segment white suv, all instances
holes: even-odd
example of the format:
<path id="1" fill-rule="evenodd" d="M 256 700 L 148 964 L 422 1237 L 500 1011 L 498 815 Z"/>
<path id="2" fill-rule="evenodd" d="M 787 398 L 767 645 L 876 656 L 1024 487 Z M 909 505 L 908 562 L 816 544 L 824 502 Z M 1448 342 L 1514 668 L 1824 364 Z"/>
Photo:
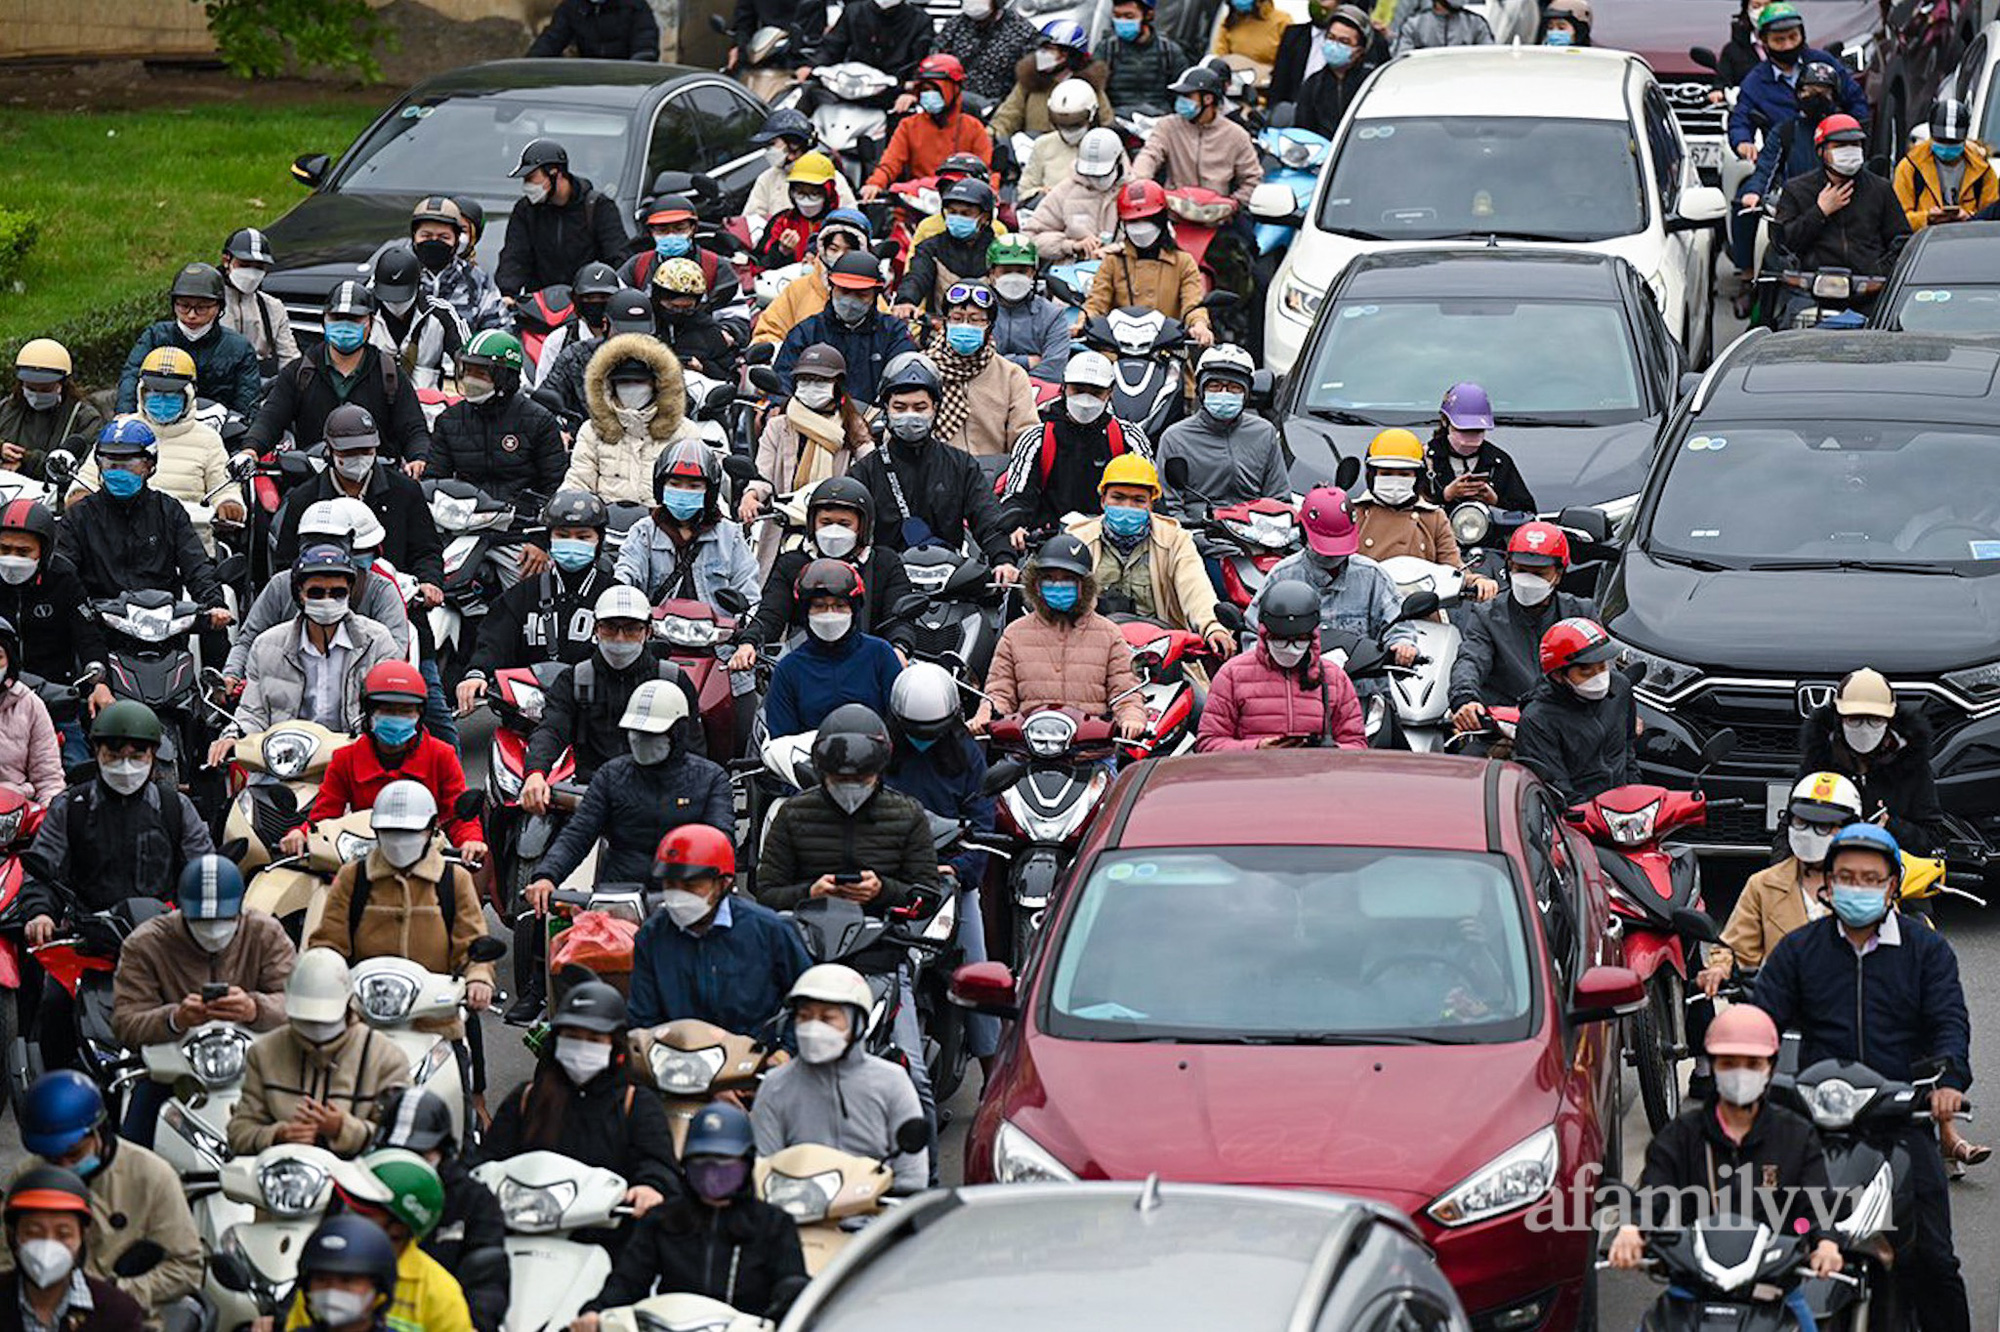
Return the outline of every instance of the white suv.
<path id="1" fill-rule="evenodd" d="M 1389 249 L 1485 241 L 1565 245 L 1622 256 L 1645 276 L 1667 322 L 1696 366 L 1706 362 L 1712 349 L 1712 275 L 1726 199 L 1719 189 L 1701 184 L 1668 101 L 1649 68 L 1635 55 L 1600 49 L 1483 46 L 1420 51 L 1393 60 L 1370 77 L 1338 131 L 1325 169 L 1267 299 L 1266 360 L 1273 370 L 1289 373 L 1329 284 L 1356 255 Z M 1252 212 L 1290 212 L 1290 191 L 1253 200 Z M 1453 376 L 1443 367 L 1439 392 Z"/>

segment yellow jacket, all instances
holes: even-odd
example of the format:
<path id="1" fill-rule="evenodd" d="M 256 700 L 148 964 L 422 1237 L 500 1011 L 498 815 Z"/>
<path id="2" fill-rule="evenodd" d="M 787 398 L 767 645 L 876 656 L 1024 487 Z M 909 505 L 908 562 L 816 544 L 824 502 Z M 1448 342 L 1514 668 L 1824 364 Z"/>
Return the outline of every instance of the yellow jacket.
<path id="1" fill-rule="evenodd" d="M 405 1246 L 398 1259 L 398 1282 L 385 1321 L 390 1332 L 473 1332 L 469 1312 L 461 1286 L 450 1273 L 413 1242 Z M 312 1321 L 301 1298 L 294 1297 L 285 1325 L 286 1332 L 309 1327 Z"/>
<path id="2" fill-rule="evenodd" d="M 1932 143 L 1927 140 L 1916 144 L 1896 166 L 1893 179 L 1893 188 L 1912 230 L 1925 228 L 1930 209 L 1943 206 L 1943 195 Z M 1976 143 L 1967 142 L 1963 158 L 1964 172 L 1960 185 L 1958 205 L 1969 214 L 1974 214 L 2000 200 L 2000 181 L 1984 149 Z"/>
<path id="3" fill-rule="evenodd" d="M 1248 14 L 1227 13 L 1217 32 L 1212 53 L 1217 56 L 1238 55 L 1258 62 L 1268 72 L 1275 63 L 1283 34 L 1291 21 L 1287 13 L 1270 0 L 1258 0 L 1256 7 Z"/>

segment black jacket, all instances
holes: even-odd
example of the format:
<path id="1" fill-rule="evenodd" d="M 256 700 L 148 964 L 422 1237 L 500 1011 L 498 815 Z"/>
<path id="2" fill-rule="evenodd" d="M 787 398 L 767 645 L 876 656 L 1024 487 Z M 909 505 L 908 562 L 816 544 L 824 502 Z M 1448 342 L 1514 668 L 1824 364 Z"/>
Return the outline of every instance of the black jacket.
<path id="1" fill-rule="evenodd" d="M 459 1158 L 446 1157 L 437 1168 L 444 1190 L 444 1206 L 440 1222 L 421 1244 L 423 1251 L 456 1276 L 462 1273 L 462 1264 L 474 1254 L 498 1252 L 501 1261 L 484 1281 L 464 1284 L 464 1292 L 476 1332 L 499 1332 L 511 1299 L 505 1256 L 506 1227 L 503 1214 L 493 1193 L 473 1178 Z"/>
<path id="2" fill-rule="evenodd" d="M 577 780 L 587 782 L 602 764 L 629 752 L 624 733 L 618 724 L 630 696 L 641 683 L 659 678 L 676 680 L 688 697 L 690 716 L 675 733 L 691 744 L 700 734 L 698 696 L 681 668 L 657 654 L 650 643 L 631 667 L 621 671 L 612 670 L 594 650 L 570 671 L 558 677 L 546 692 L 543 718 L 529 741 L 524 771 L 546 775 L 568 745 L 574 747 Z M 578 697 L 578 670 L 587 663 L 582 698 Z"/>
<path id="3" fill-rule="evenodd" d="M 583 798 L 539 863 L 536 873 L 559 884 L 583 863 L 591 849 L 604 841 L 596 869 L 598 883 L 647 882 L 660 841 L 674 828 L 687 824 L 704 824 L 733 834 L 734 816 L 731 785 L 725 769 L 697 755 L 679 751 L 663 763 L 642 766 L 628 754 L 607 759 L 593 776 Z"/>
<path id="4" fill-rule="evenodd" d="M 657 337 L 671 349 L 687 368 L 715 379 L 727 379 L 735 373 L 741 354 L 739 342 L 712 313 L 698 308 L 694 313 L 683 318 L 663 318 L 659 320 Z"/>
<path id="5" fill-rule="evenodd" d="M 564 344 L 536 391 L 552 393 L 561 403 L 564 414 L 580 422 L 588 413 L 585 385 L 585 374 L 590 358 L 606 339 L 594 336 Z"/>
<path id="6" fill-rule="evenodd" d="M 555 415 L 521 392 L 504 399 L 496 397 L 478 405 L 464 400 L 448 406 L 437 420 L 426 477 L 455 478 L 470 482 L 496 498 L 515 502 L 524 491 L 532 491 L 544 500 L 553 495 L 569 464 Z"/>
<path id="7" fill-rule="evenodd" d="M 1778 241 L 1804 268 L 1841 267 L 1863 275 L 1887 275 L 1894 262 L 1893 244 L 1911 235 L 1910 224 L 1889 182 L 1865 170 L 1854 178 L 1854 192 L 1848 205 L 1829 217 L 1818 207 L 1818 197 L 1830 174 L 1823 166 L 1788 180 L 1779 196 L 1776 221 Z"/>
<path id="8" fill-rule="evenodd" d="M 553 1040 L 532 1077 L 502 1099 L 479 1149 L 479 1162 L 503 1160 L 529 1150 L 551 1150 L 588 1165 L 614 1170 L 632 1186 L 648 1186 L 672 1198 L 682 1193 L 664 1104 L 657 1093 L 637 1087 L 626 1078 L 623 1058 L 615 1052 L 613 1066 L 578 1088 L 553 1060 Z M 552 1131 L 536 1136 L 526 1102 L 539 1086 L 541 1096 L 557 1098 L 545 1120 Z"/>
<path id="9" fill-rule="evenodd" d="M 1379 40 L 1370 50 L 1341 70 L 1323 67 L 1302 81 L 1296 97 L 1295 126 L 1330 138 L 1334 135 L 1360 87 L 1367 77 L 1387 59 L 1386 52 L 1379 51 Z"/>
<path id="10" fill-rule="evenodd" d="M 106 910 L 134 896 L 174 901 L 181 870 L 192 860 L 214 850 L 207 826 L 186 796 L 162 780 L 151 781 L 130 796 L 120 796 L 93 775 L 73 784 L 48 804 L 48 812 L 23 858 L 25 874 L 19 909 L 22 921 L 42 914 L 63 921 L 73 900 L 85 912 Z"/>
<path id="11" fill-rule="evenodd" d="M 903 303 L 926 308 L 941 314 L 944 306 L 943 293 L 939 288 L 940 268 L 960 278 L 983 280 L 989 271 L 988 251 L 994 239 L 992 227 L 982 225 L 969 240 L 959 241 L 945 231 L 930 236 L 914 248 L 904 277 L 897 288 L 896 299 Z"/>
<path id="12" fill-rule="evenodd" d="M 1108 412 L 1090 425 L 1077 424 L 1070 415 L 1060 394 L 1040 409 L 1041 437 L 1046 440 L 1047 426 L 1054 426 L 1055 453 L 1045 482 L 1038 457 L 1021 477 L 1019 489 L 1003 504 L 1005 523 L 1010 527 L 1026 527 L 1032 531 L 1058 526 L 1065 515 L 1074 512 L 1092 516 L 1103 511 L 1098 487 L 1105 467 L 1113 457 L 1110 439 L 1112 417 Z M 1135 425 L 1121 424 L 1127 448 L 1145 438 Z"/>
<path id="13" fill-rule="evenodd" d="M 533 665 L 554 659 L 574 665 L 595 651 L 593 606 L 598 595 L 614 584 L 608 560 L 601 557 L 597 564 L 573 574 L 554 566 L 538 576 L 518 582 L 494 600 L 484 618 L 467 672 L 491 676 L 502 668 Z"/>
<path id="14" fill-rule="evenodd" d="M 935 31 L 932 18 L 923 5 L 905 2 L 885 11 L 874 3 L 845 5 L 840 21 L 827 30 L 811 60 L 801 60 L 801 64 L 833 64 L 851 60 L 864 61 L 904 82 L 913 76 L 918 63 L 934 49 Z M 814 6 L 824 15 L 824 3 Z"/>
<path id="15" fill-rule="evenodd" d="M 0 613 L 14 626 L 21 639 L 22 669 L 52 680 L 67 681 L 80 674 L 87 664 L 105 661 L 107 648 L 99 623 L 80 612 L 88 594 L 74 566 L 66 557 L 51 551 L 35 579 L 17 586 L 0 583 Z"/>
<path id="16" fill-rule="evenodd" d="M 754 1316 L 778 1317 L 807 1278 L 797 1224 L 784 1211 L 744 1193 L 719 1208 L 693 1197 L 680 1197 L 653 1210 L 635 1226 L 600 1293 L 583 1306 L 585 1313 L 627 1306 L 655 1294 L 688 1293 L 715 1299 Z"/>
<path id="17" fill-rule="evenodd" d="M 890 482 L 891 466 L 914 515 L 928 526 L 934 539 L 954 548 L 962 544 L 968 531 L 991 563 L 1012 563 L 1015 558 L 992 482 L 968 453 L 933 439 L 916 447 L 892 438 L 858 462 L 849 473 L 870 489 L 876 511 L 876 544 L 900 552 L 907 547 L 901 521 L 906 515 Z"/>
<path id="18" fill-rule="evenodd" d="M 118 385 L 117 411 L 128 414 L 137 410 L 137 386 L 142 362 L 148 353 L 161 347 L 175 347 L 188 353 L 195 363 L 197 393 L 247 417 L 254 414 L 263 391 L 259 361 L 253 346 L 240 334 L 218 323 L 201 339 L 190 341 L 180 332 L 178 322 L 171 318 L 149 325 L 138 337 L 126 360 Z"/>
<path id="19" fill-rule="evenodd" d="M 659 61 L 660 33 L 656 19 L 647 0 L 561 0 L 547 27 L 537 37 L 526 54 L 530 57 L 562 57 L 573 45 L 579 58 L 592 59 Z"/>
<path id="20" fill-rule="evenodd" d="M 321 343 L 282 369 L 273 381 L 246 438 L 246 446 L 268 454 L 289 429 L 298 448 L 307 448 L 323 440 L 325 419 L 337 406 L 350 402 L 368 409 L 381 436 L 381 456 L 402 461 L 425 460 L 430 452 L 430 435 L 412 379 L 372 345 L 364 347 L 354 380 L 344 386 L 326 362 L 326 347 Z"/>
<path id="21" fill-rule="evenodd" d="M 799 23 L 804 16 L 800 0 L 736 0 L 731 18 L 731 38 L 747 62 L 751 41 L 759 29 L 773 26 L 783 28 L 792 33 L 794 46 L 784 59 L 795 66 L 797 51 L 821 34 L 815 32 L 800 38 Z"/>
<path id="22" fill-rule="evenodd" d="M 223 593 L 212 561 L 204 549 L 180 501 L 149 486 L 128 500 L 119 500 L 102 491 L 90 493 L 71 506 L 58 526 L 56 549 L 75 569 L 88 596 L 101 599 L 138 589 L 157 589 L 180 595 L 184 587 L 188 597 L 208 608 L 223 605 Z"/>
<path id="23" fill-rule="evenodd" d="M 552 285 L 569 284 L 583 264 L 595 261 L 617 266 L 626 256 L 629 239 L 614 197 L 598 192 L 585 177 L 571 176 L 571 200 L 562 206 L 550 199 L 539 205 L 521 197 L 513 206 L 494 276 L 501 293 L 508 295 L 537 291 Z"/>
<path id="24" fill-rule="evenodd" d="M 1905 851 L 1923 856 L 1942 848 L 1946 838 L 1945 815 L 1938 798 L 1933 769 L 1934 735 L 1920 708 L 1900 704 L 1882 745 L 1872 755 L 1858 755 L 1845 744 L 1841 719 L 1830 702 L 1807 717 L 1800 728 L 1801 774 L 1830 770 L 1849 777 L 1861 791 L 1864 816 L 1871 818 L 1885 808 L 1888 812 L 1887 828 Z"/>
<path id="25" fill-rule="evenodd" d="M 147 1325 L 148 1311 L 111 1281 L 87 1276 L 86 1280 L 93 1306 L 90 1311 L 72 1310 L 62 1322 L 62 1332 L 140 1332 Z M 0 1332 L 24 1332 L 26 1322 L 21 1309 L 20 1275 L 18 1270 L 0 1274 Z"/>
<path id="26" fill-rule="evenodd" d="M 1490 435 L 1483 443 L 1470 470 L 1485 473 L 1498 496 L 1500 509 L 1533 513 L 1537 508 L 1533 495 L 1510 455 L 1492 441 Z M 1448 437 L 1441 426 L 1435 430 L 1425 449 L 1425 468 L 1428 490 L 1442 505 L 1446 487 L 1458 476 L 1451 462 L 1452 453 Z"/>
<path id="27" fill-rule="evenodd" d="M 378 516 L 387 532 L 381 555 L 400 572 L 440 587 L 444 582 L 443 546 L 419 483 L 398 470 L 378 465 L 372 472 L 360 496 Z M 334 474 L 330 470 L 301 485 L 288 496 L 280 514 L 275 554 L 279 565 L 289 566 L 298 552 L 298 525 L 306 509 L 314 502 L 336 498 L 341 494 Z"/>
<path id="28" fill-rule="evenodd" d="M 908 653 L 915 641 L 914 629 L 894 614 L 895 606 L 914 593 L 898 553 L 876 545 L 870 546 L 860 569 L 866 594 L 856 620 L 855 631 L 886 639 Z M 816 556 L 807 550 L 789 550 L 777 555 L 761 594 L 756 613 L 741 633 L 741 640 L 764 648 L 783 641 L 791 628 L 803 624 L 803 615 L 795 612 L 794 586 L 799 575 Z"/>
<path id="29" fill-rule="evenodd" d="M 1474 702 L 1495 706 L 1519 706 L 1540 684 L 1539 645 L 1542 634 L 1561 618 L 1596 616 L 1595 607 L 1586 599 L 1558 591 L 1539 607 L 1527 609 L 1505 591 L 1488 603 L 1467 605 L 1454 612 L 1454 620 L 1462 625 L 1462 642 L 1450 676 L 1450 706 L 1455 709 Z"/>
<path id="30" fill-rule="evenodd" d="M 1676 1231 L 1687 1227 L 1702 1216 L 1723 1212 L 1763 1220 L 1769 1209 L 1789 1202 L 1782 1233 L 1804 1235 L 1811 1244 L 1824 1237 L 1816 1222 L 1815 1195 L 1831 1187 L 1824 1155 L 1815 1126 L 1800 1114 L 1766 1100 L 1740 1144 L 1724 1132 L 1711 1103 L 1690 1103 L 1648 1143 L 1637 1196 L 1643 1207 L 1633 1221 L 1650 1231 Z M 1693 1207 L 1695 1189 L 1704 1194 L 1703 1211 L 1675 1216 L 1676 1207 Z M 1802 1219 L 1807 1229 L 1795 1231 L 1793 1223 Z"/>
<path id="31" fill-rule="evenodd" d="M 909 901 L 913 885 L 939 886 L 938 863 L 925 810 L 917 801 L 896 791 L 880 787 L 854 815 L 845 814 L 828 796 L 821 786 L 785 802 L 768 829 L 758 866 L 757 900 L 778 911 L 790 910 L 808 899 L 812 883 L 824 874 L 873 870 L 882 881 L 883 891 L 864 908 L 875 917 Z"/>
<path id="32" fill-rule="evenodd" d="M 1568 686 L 1542 681 L 1523 710 L 1516 737 L 1514 757 L 1548 784 L 1566 807 L 1590 799 L 1609 789 L 1642 781 L 1636 758 L 1636 705 L 1628 680 L 1614 669 L 1610 672 L 1611 688 L 1606 698 L 1594 701 L 1581 700 Z"/>

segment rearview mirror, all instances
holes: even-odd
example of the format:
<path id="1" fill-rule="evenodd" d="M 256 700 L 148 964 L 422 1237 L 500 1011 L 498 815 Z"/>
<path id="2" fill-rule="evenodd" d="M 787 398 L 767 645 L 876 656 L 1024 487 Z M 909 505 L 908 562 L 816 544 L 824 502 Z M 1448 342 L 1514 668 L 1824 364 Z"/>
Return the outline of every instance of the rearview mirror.
<path id="1" fill-rule="evenodd" d="M 893 1141 L 902 1154 L 908 1155 L 927 1150 L 929 1145 L 929 1131 L 925 1121 L 919 1117 L 904 1121 L 894 1132 Z"/>
<path id="2" fill-rule="evenodd" d="M 1557 525 L 1580 533 L 1594 543 L 1604 543 L 1610 541 L 1611 529 L 1609 519 L 1601 510 L 1584 506 L 1571 506 L 1560 511 L 1557 516 Z"/>
<path id="3" fill-rule="evenodd" d="M 1705 943 L 1721 943 L 1720 936 L 1714 921 L 1705 911 L 1689 908 L 1680 908 L 1673 911 L 1671 919 L 1676 934 Z"/>
<path id="4" fill-rule="evenodd" d="M 486 813 L 487 799 L 483 791 L 469 788 L 461 793 L 453 803 L 453 813 L 456 818 L 463 820 L 478 819 Z"/>
<path id="5" fill-rule="evenodd" d="M 246 1261 L 236 1253 L 218 1248 L 207 1259 L 208 1274 L 223 1288 L 235 1293 L 249 1293 L 252 1288 L 252 1277 Z"/>
<path id="6" fill-rule="evenodd" d="M 768 364 L 758 364 L 750 366 L 747 377 L 751 386 L 766 395 L 775 395 L 782 392 L 782 381 L 777 371 Z"/>
<path id="7" fill-rule="evenodd" d="M 715 605 L 733 617 L 742 617 L 750 608 L 750 604 L 746 596 L 736 588 L 730 587 L 716 588 L 712 596 Z"/>
<path id="8" fill-rule="evenodd" d="M 770 364 L 774 361 L 779 348 L 778 344 L 769 342 L 753 342 L 743 352 L 742 359 L 745 363 L 754 366 Z"/>
<path id="9" fill-rule="evenodd" d="M 163 1245 L 155 1240 L 143 1239 L 135 1242 L 123 1251 L 113 1264 L 113 1275 L 122 1279 L 134 1278 L 150 1272 L 162 1262 L 166 1256 Z"/>
<path id="10" fill-rule="evenodd" d="M 1185 457 L 1178 454 L 1167 459 L 1164 466 L 1164 473 L 1167 484 L 1177 490 L 1186 489 L 1190 480 L 1190 467 Z"/>
<path id="11" fill-rule="evenodd" d="M 1719 71 L 1719 59 L 1716 53 L 1710 48 L 1703 46 L 1691 46 L 1688 50 L 1688 56 L 1691 62 L 1701 68 L 1713 71 Z"/>
<path id="12" fill-rule="evenodd" d="M 1645 984 L 1633 970 L 1616 966 L 1596 966 L 1588 969 L 1577 979 L 1567 1017 L 1572 1024 L 1579 1024 L 1614 1020 L 1640 1011 L 1648 1001 Z"/>
<path id="13" fill-rule="evenodd" d="M 729 34 L 729 27 L 727 23 L 719 13 L 711 13 L 708 20 L 709 28 L 715 33 L 725 35 Z"/>
<path id="14" fill-rule="evenodd" d="M 989 961 L 962 966 L 953 974 L 947 996 L 956 1005 L 994 1016 L 1010 1018 L 1018 1016 L 1015 980 L 1009 968 L 1003 963 Z"/>
<path id="15" fill-rule="evenodd" d="M 226 557 L 216 566 L 215 576 L 218 581 L 225 584 L 234 584 L 240 582 L 245 576 L 248 570 L 248 560 L 246 555 L 240 552 Z"/>
<path id="16" fill-rule="evenodd" d="M 301 155 L 294 159 L 290 169 L 294 179 L 311 188 L 317 188 L 322 182 L 330 163 L 330 158 L 323 153 Z"/>
<path id="17" fill-rule="evenodd" d="M 1404 602 L 1396 618 L 1397 622 L 1423 619 L 1436 614 L 1440 607 L 1440 599 L 1433 590 L 1421 590 L 1411 594 Z"/>
<path id="18" fill-rule="evenodd" d="M 1290 185 L 1274 182 L 1259 185 L 1253 191 L 1248 206 L 1251 216 L 1261 221 L 1279 224 L 1295 224 L 1299 219 L 1299 209 L 1296 194 Z"/>
<path id="19" fill-rule="evenodd" d="M 1336 468 L 1334 482 L 1337 487 L 1351 494 L 1360 478 L 1362 469 L 1362 461 L 1359 456 L 1350 454 L 1341 458 Z"/>
<path id="20" fill-rule="evenodd" d="M 489 963 L 496 962 L 507 955 L 508 945 L 500 939 L 492 935 L 482 935 L 472 941 L 468 947 L 467 954 L 470 961 L 477 963 Z"/>
<path id="21" fill-rule="evenodd" d="M 722 465 L 725 473 L 734 479 L 746 482 L 760 479 L 760 474 L 753 459 L 744 455 L 731 453 L 723 456 Z"/>
<path id="22" fill-rule="evenodd" d="M 1697 772 L 1704 772 L 1731 754 L 1738 745 L 1739 737 L 1733 729 L 1725 727 L 1711 735 L 1699 752 L 1697 760 Z"/>
<path id="23" fill-rule="evenodd" d="M 983 795 L 994 796 L 1016 784 L 1027 770 L 1027 764 L 1020 759 L 1010 758 L 991 765 L 980 787 Z"/>
<path id="24" fill-rule="evenodd" d="M 1230 310 L 1243 302 L 1239 293 L 1219 288 L 1210 292 L 1200 303 L 1200 307 L 1215 310 Z"/>

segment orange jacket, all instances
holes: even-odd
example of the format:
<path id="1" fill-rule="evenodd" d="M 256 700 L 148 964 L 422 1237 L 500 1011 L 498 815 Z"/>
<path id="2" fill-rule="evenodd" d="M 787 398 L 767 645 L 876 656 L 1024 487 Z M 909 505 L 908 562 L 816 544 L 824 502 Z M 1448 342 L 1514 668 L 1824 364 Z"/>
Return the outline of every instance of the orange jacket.
<path id="1" fill-rule="evenodd" d="M 868 176 L 867 185 L 885 188 L 896 181 L 932 176 L 945 160 L 956 153 L 972 152 L 990 166 L 992 159 L 992 139 L 981 121 L 962 111 L 955 93 L 940 123 L 938 118 L 918 111 L 907 116 L 898 124 L 876 168 Z"/>

